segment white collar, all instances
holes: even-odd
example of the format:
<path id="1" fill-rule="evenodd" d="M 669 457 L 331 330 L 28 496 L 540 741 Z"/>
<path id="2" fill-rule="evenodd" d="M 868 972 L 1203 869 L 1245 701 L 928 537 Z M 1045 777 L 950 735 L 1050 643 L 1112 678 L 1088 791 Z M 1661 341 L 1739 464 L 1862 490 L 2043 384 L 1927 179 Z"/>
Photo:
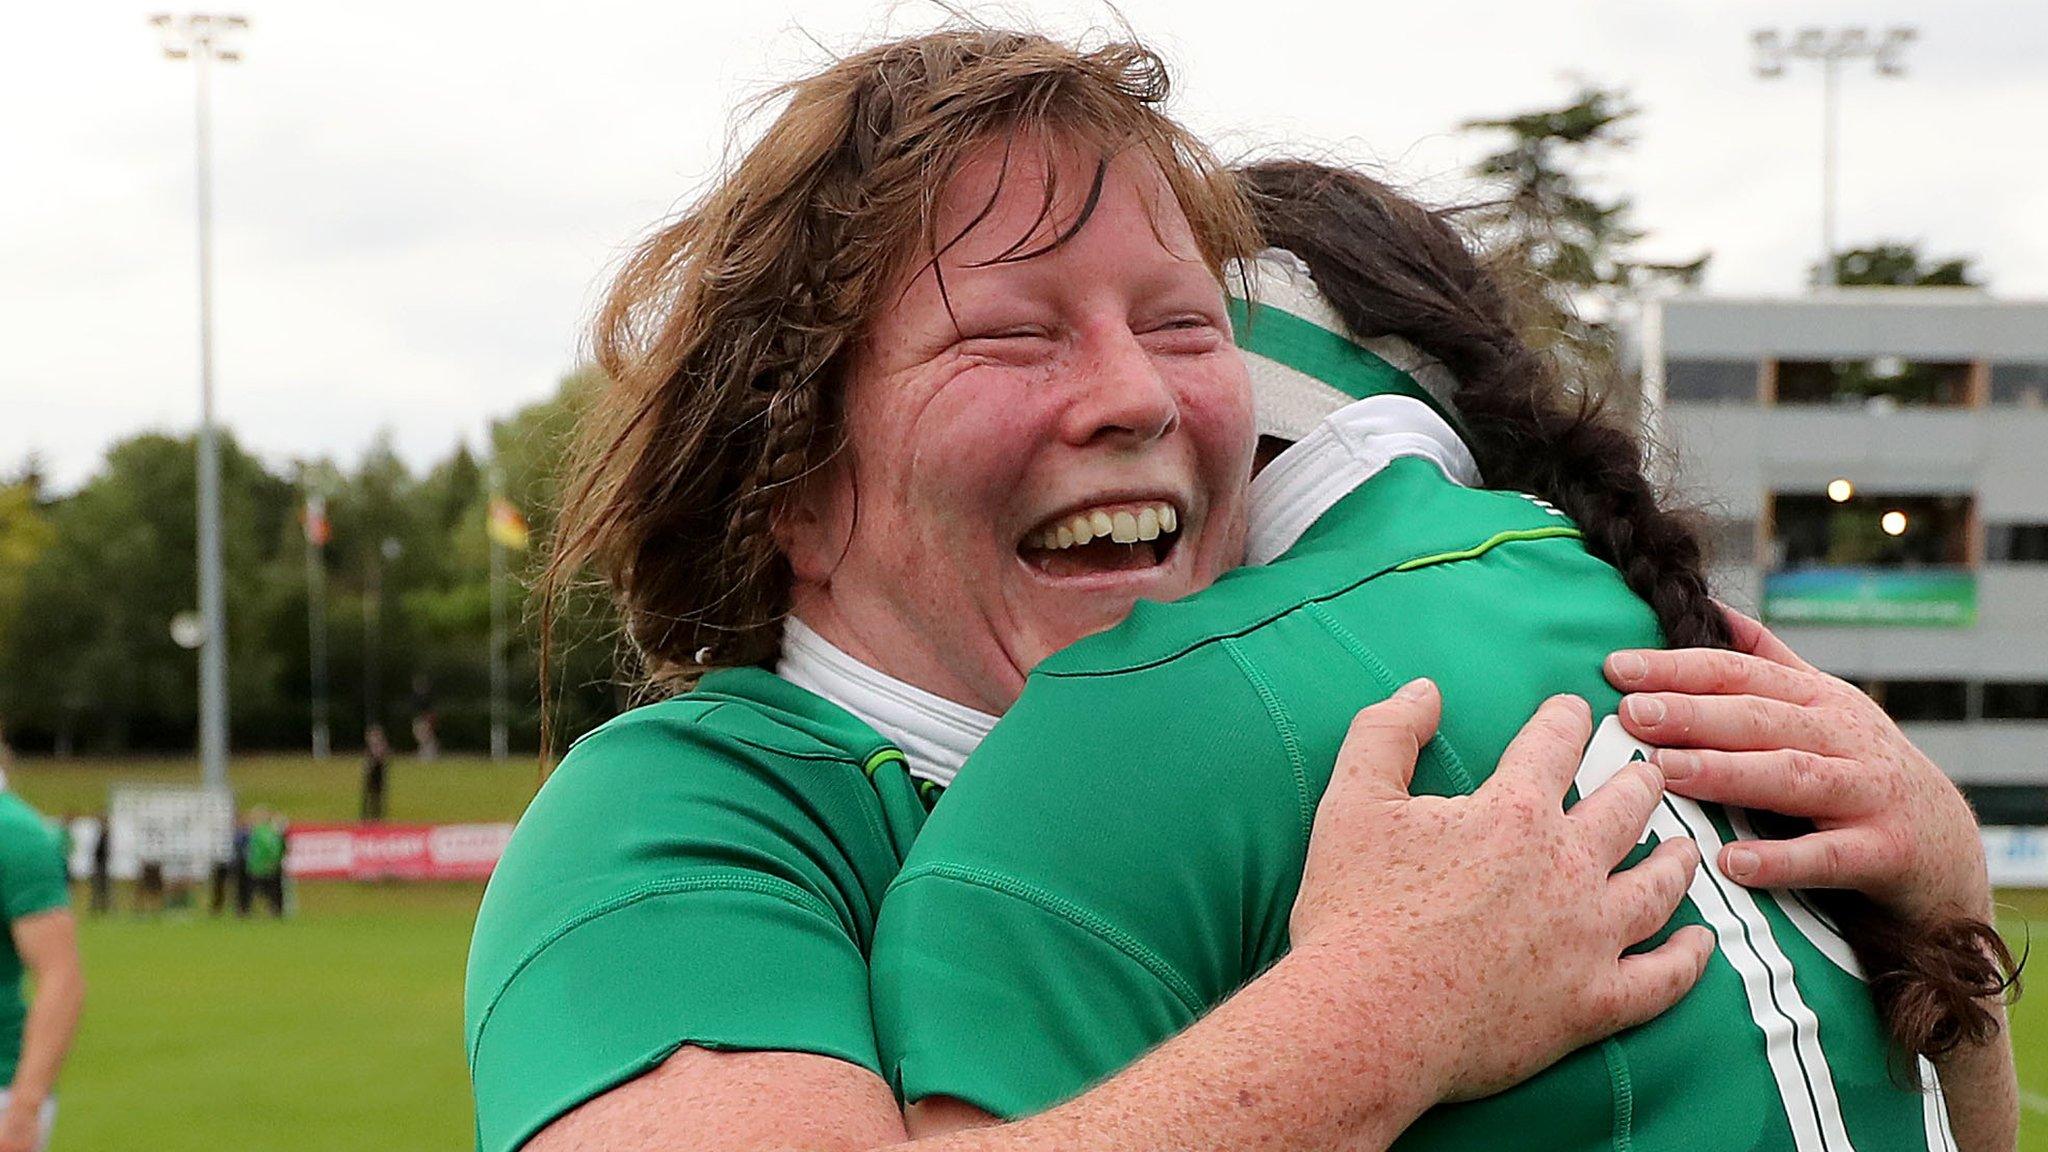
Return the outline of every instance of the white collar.
<path id="1" fill-rule="evenodd" d="M 872 727 L 904 753 L 911 776 L 949 787 L 962 764 L 994 726 L 998 719 L 941 697 L 865 665 L 831 643 L 792 615 L 785 622 L 780 656 L 774 672 L 783 679 L 833 702 Z"/>
<path id="2" fill-rule="evenodd" d="M 1355 401 L 1330 414 L 1299 441 L 1284 451 L 1255 477 L 1250 487 L 1246 565 L 1264 565 L 1283 555 L 1320 516 L 1398 457 L 1416 456 L 1432 460 L 1452 482 L 1471 488 L 1479 482 L 1478 468 L 1470 452 L 1447 422 L 1424 403 L 1406 396 L 1382 395 Z"/>

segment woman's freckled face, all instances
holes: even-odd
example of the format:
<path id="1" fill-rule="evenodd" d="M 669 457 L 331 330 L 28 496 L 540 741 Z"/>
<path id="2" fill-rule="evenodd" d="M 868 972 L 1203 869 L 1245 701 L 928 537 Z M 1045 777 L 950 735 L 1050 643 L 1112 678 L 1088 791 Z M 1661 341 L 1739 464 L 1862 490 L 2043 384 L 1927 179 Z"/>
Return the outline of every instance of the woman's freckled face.
<path id="1" fill-rule="evenodd" d="M 1096 158 L 1077 149 L 1056 150 L 1057 201 L 1043 214 L 1046 173 L 1037 147 L 1017 147 L 1001 180 L 1001 144 L 971 157 L 940 200 L 937 235 L 952 238 L 986 209 L 986 217 L 942 257 L 946 294 L 921 260 L 887 301 L 850 368 L 845 387 L 845 429 L 850 447 L 781 530 L 796 575 L 795 612 L 832 641 L 876 668 L 964 704 L 999 713 L 1012 703 L 1030 669 L 1058 649 L 1121 621 L 1137 599 L 1173 600 L 1205 587 L 1241 558 L 1245 495 L 1254 437 L 1248 378 L 1231 338 L 1223 297 L 1163 176 L 1143 152 L 1125 152 L 1108 165 L 1093 215 L 1068 241 L 1030 259 L 992 262 L 1006 253 L 1039 250 L 1072 224 L 1096 176 Z M 1063 542 L 1061 528 L 1101 527 L 1093 541 Z"/>

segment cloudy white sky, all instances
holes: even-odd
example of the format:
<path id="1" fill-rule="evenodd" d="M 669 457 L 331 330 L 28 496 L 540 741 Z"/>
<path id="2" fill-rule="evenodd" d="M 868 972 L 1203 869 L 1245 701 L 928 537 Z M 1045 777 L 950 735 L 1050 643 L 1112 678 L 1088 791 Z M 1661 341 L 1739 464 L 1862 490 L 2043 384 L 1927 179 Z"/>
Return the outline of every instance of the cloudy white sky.
<path id="1" fill-rule="evenodd" d="M 426 464 L 523 402 L 546 394 L 576 359 L 580 326 L 621 249 L 716 174 L 740 101 L 841 49 L 934 20 L 930 6 L 815 0 L 603 0 L 574 4 L 247 0 L 246 59 L 216 77 L 217 379 L 221 417 L 266 457 L 355 456 L 384 428 L 415 464 Z M 1748 31 L 1759 26 L 1915 23 L 1922 32 L 1903 81 L 1853 70 L 1844 82 L 1840 214 L 1844 242 L 1907 237 L 1941 254 L 1971 254 L 2001 296 L 2048 297 L 2048 6 L 2037 3 L 1749 0 L 1360 3 L 1331 0 L 1123 0 L 1122 17 L 1175 65 L 1178 113 L 1231 156 L 1288 145 L 1380 164 L 1440 199 L 1468 191 L 1457 173 L 1483 143 L 1452 131 L 1462 119 L 1526 109 L 1567 95 L 1574 74 L 1629 88 L 1643 109 L 1636 148 L 1601 165 L 1603 185 L 1634 195 L 1652 256 L 1714 255 L 1708 287 L 1728 293 L 1795 293 L 1818 241 L 1819 82 L 1810 68 L 1769 84 L 1752 76 Z M 197 416 L 191 68 L 161 58 L 143 6 L 88 0 L 10 8 L 8 65 L 0 70 L 0 474 L 39 451 L 60 486 L 81 481 L 111 441 L 144 429 L 188 429 Z M 1107 6 L 1016 1 L 1001 10 L 1058 31 L 1111 20 Z"/>

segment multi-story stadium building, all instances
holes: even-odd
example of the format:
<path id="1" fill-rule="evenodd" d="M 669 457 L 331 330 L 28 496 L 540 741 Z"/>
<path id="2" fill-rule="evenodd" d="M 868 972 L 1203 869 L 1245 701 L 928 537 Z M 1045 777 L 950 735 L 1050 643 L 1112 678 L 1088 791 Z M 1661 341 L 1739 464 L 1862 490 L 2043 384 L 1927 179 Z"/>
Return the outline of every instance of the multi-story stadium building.
<path id="1" fill-rule="evenodd" d="M 1639 328 L 1643 389 L 1661 439 L 1675 449 L 1680 485 L 1718 517 L 1715 569 L 1721 596 L 1762 616 L 1810 661 L 1863 686 L 1970 792 L 1987 824 L 2048 824 L 2048 302 L 2001 301 L 1973 289 L 1842 289 L 1784 300 L 1683 295 L 1646 305 Z"/>

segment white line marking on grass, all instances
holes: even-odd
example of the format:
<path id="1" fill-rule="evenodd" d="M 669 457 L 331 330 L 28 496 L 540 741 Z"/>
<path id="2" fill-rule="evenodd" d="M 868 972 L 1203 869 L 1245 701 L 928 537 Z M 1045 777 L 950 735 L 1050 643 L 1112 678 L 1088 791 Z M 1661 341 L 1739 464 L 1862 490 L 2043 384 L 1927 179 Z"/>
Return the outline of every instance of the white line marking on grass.
<path id="1" fill-rule="evenodd" d="M 2048 1095 L 2021 1088 L 2019 1092 L 2019 1099 L 2025 1109 L 2048 1116 Z"/>

